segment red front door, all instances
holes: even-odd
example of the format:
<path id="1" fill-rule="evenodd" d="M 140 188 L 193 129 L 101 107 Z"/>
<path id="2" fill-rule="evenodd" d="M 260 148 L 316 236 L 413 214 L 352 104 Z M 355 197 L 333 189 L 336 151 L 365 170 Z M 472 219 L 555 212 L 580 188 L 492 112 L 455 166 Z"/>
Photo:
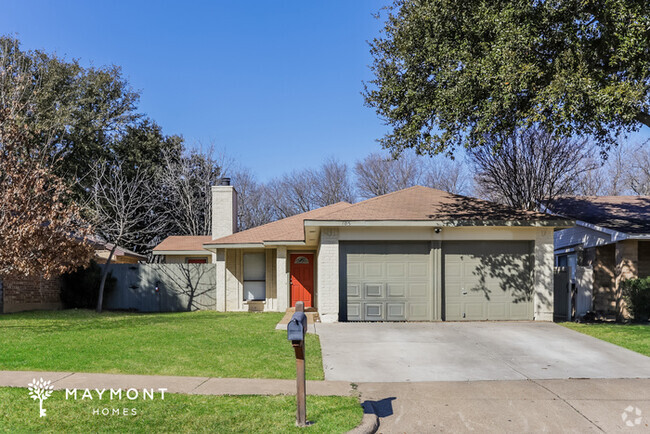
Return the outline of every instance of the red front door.
<path id="1" fill-rule="evenodd" d="M 313 307 L 314 269 L 313 258 L 314 260 L 314 254 L 290 254 L 291 266 L 291 307 L 295 306 L 296 302 L 303 301 L 305 308 L 309 307 Z"/>

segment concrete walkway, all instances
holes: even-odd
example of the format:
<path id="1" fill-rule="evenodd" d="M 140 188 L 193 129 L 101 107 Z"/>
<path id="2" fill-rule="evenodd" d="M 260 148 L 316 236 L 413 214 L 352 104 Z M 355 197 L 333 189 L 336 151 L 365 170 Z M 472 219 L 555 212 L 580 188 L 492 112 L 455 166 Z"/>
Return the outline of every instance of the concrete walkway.
<path id="1" fill-rule="evenodd" d="M 0 386 L 19 387 L 26 387 L 32 380 L 41 378 L 51 381 L 54 389 L 59 390 L 69 388 L 86 389 L 134 388 L 138 389 L 149 388 L 166 388 L 168 393 L 175 393 L 205 395 L 294 395 L 296 390 L 296 380 L 260 379 L 223 378 L 170 376 L 136 375 L 58 372 L 24 371 L 0 371 Z M 350 383 L 333 381 L 307 381 L 307 390 L 310 395 L 331 396 L 338 395 L 342 396 L 349 395 L 352 390 Z"/>
<path id="2" fill-rule="evenodd" d="M 380 417 L 379 433 L 475 432 L 648 432 L 650 428 L 650 379 L 565 379 L 561 380 L 531 380 L 398 383 L 394 382 L 353 384 L 336 381 L 307 381 L 308 395 L 357 395 L 366 410 Z M 208 395 L 291 395 L 295 393 L 295 382 L 290 380 L 218 378 L 24 371 L 0 371 L 0 386 L 24 387 L 36 377 L 52 381 L 55 389 L 166 388 L 168 393 L 178 393 Z"/>
<path id="3" fill-rule="evenodd" d="M 440 432 L 459 433 L 470 432 L 479 433 L 504 432 L 519 433 L 530 432 L 573 433 L 602 432 L 650 432 L 650 379 L 574 379 L 570 380 L 546 380 L 404 383 L 375 383 L 359 384 L 358 388 L 364 407 L 371 407 L 380 418 L 379 433 L 419 433 Z"/>

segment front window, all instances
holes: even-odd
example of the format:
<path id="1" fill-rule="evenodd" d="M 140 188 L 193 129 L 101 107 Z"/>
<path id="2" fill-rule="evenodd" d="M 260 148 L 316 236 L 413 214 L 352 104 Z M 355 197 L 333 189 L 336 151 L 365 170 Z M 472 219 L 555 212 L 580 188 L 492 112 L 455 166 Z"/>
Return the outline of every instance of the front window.
<path id="1" fill-rule="evenodd" d="M 243 256 L 243 273 L 244 281 L 243 285 L 244 293 L 244 300 L 248 301 L 259 300 L 265 300 L 266 286 L 266 256 L 264 252 L 259 253 L 245 253 Z"/>

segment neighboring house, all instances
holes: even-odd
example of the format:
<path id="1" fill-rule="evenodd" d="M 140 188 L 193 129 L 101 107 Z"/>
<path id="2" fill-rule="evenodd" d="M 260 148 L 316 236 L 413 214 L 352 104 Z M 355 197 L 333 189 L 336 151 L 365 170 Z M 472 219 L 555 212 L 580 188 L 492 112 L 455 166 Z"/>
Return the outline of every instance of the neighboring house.
<path id="1" fill-rule="evenodd" d="M 626 279 L 650 276 L 650 196 L 604 196 L 602 197 L 566 197 L 555 200 L 549 208 L 551 212 L 560 216 L 576 219 L 576 227 L 562 230 L 555 233 L 555 253 L 557 265 L 568 267 L 571 278 L 576 285 L 576 316 L 582 316 L 588 311 L 621 317 L 626 315 L 621 290 L 621 282 Z"/>
<path id="2" fill-rule="evenodd" d="M 168 237 L 155 247 L 152 252 L 154 256 L 154 262 L 167 263 L 213 263 L 213 254 L 203 248 L 203 244 L 212 240 L 212 236 L 172 236 Z"/>
<path id="3" fill-rule="evenodd" d="M 136 253 L 120 246 L 117 246 L 111 259 L 111 263 L 124 264 L 135 264 L 147 260 L 147 256 Z M 111 243 L 106 243 L 99 241 L 93 241 L 95 252 L 94 260 L 99 264 L 105 264 L 114 245 Z"/>
<path id="4" fill-rule="evenodd" d="M 62 308 L 61 295 L 61 279 L 58 275 L 47 280 L 40 276 L 13 276 L 0 279 L 0 313 L 8 313 L 33 310 L 53 310 Z M 119 246 L 115 250 L 111 263 L 126 264 L 136 264 L 147 259 L 146 257 Z M 101 265 L 105 263 L 114 244 L 101 242 L 97 239 L 91 239 L 91 243 L 95 250 L 94 260 Z"/>
<path id="5" fill-rule="evenodd" d="M 237 233 L 237 193 L 230 184 L 212 187 L 212 239 L 202 245 L 214 255 L 216 266 L 216 309 L 220 311 L 283 311 L 301 300 L 308 307 L 316 307 L 323 321 L 377 321 L 498 320 L 553 320 L 553 233 L 555 229 L 570 227 L 574 223 L 551 215 L 517 210 L 493 203 L 417 186 L 354 204 L 339 203 Z M 165 252 L 166 260 L 175 255 L 186 258 L 189 251 L 194 253 L 196 237 L 187 237 L 189 250 L 180 249 L 179 240 L 170 240 L 172 248 L 157 246 L 155 252 Z"/>

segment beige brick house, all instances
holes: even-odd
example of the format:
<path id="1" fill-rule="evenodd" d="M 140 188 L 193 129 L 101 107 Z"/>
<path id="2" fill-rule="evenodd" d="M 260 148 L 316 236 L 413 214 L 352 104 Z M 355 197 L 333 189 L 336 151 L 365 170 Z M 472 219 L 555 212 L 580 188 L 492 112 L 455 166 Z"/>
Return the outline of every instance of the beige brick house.
<path id="1" fill-rule="evenodd" d="M 301 301 L 317 310 L 323 321 L 541 320 L 553 320 L 553 230 L 571 226 L 573 222 L 551 215 L 517 210 L 488 202 L 418 186 L 353 204 L 341 202 L 241 232 L 237 232 L 237 194 L 235 188 L 227 183 L 213 187 L 212 238 L 202 246 L 216 265 L 216 311 L 283 311 Z M 165 261 L 172 262 L 174 256 L 187 259 L 189 250 L 166 250 Z M 176 239 L 174 243 L 160 244 L 178 248 L 182 240 Z M 195 238 L 186 240 L 196 250 Z"/>
<path id="2" fill-rule="evenodd" d="M 621 290 L 621 282 L 627 279 L 650 276 L 650 196 L 603 196 L 601 197 L 567 197 L 556 200 L 550 208 L 556 214 L 576 219 L 576 226 L 555 232 L 555 253 L 557 265 L 568 267 L 576 284 L 579 298 L 588 300 L 583 307 L 578 306 L 576 314 L 580 316 L 589 311 L 621 317 L 626 316 Z"/>

